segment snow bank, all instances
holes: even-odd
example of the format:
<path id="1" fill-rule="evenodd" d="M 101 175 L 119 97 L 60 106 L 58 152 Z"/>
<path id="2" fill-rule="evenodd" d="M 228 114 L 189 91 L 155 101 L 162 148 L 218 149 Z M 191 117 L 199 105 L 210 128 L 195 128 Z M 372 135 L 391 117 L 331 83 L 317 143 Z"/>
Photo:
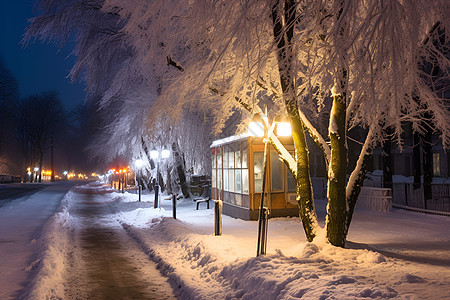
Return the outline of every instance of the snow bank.
<path id="1" fill-rule="evenodd" d="M 54 299 L 58 299 L 60 295 L 64 295 L 64 274 L 67 262 L 67 257 L 71 251 L 67 250 L 72 246 L 70 242 L 70 220 L 72 219 L 68 211 L 73 193 L 69 192 L 65 196 L 57 213 L 48 220 L 43 229 L 41 236 L 37 242 L 38 244 L 37 259 L 27 268 L 32 269 L 36 269 L 34 277 L 23 290 L 23 297 L 28 299 Z"/>
<path id="2" fill-rule="evenodd" d="M 184 299 L 295 299 L 303 298 L 310 299 L 334 298 L 339 299 L 381 299 L 397 298 L 408 299 L 450 298 L 450 273 L 447 267 L 415 263 L 405 260 L 388 257 L 366 245 L 350 243 L 347 249 L 336 248 L 326 243 L 324 237 L 313 243 L 306 242 L 303 234 L 297 234 L 302 231 L 298 218 L 270 219 L 269 224 L 269 244 L 268 255 L 255 258 L 256 246 L 256 223 L 238 220 L 224 216 L 224 235 L 219 237 L 213 235 L 213 210 L 195 210 L 191 200 L 181 200 L 177 214 L 178 220 L 171 219 L 170 201 L 163 202 L 163 209 L 154 209 L 150 206 L 151 194 L 143 203 L 135 202 L 136 195 L 123 195 L 116 198 L 115 202 L 118 219 L 129 233 L 158 265 L 161 271 L 169 277 L 179 296 Z M 375 217 L 372 227 L 376 228 L 377 221 Z M 383 234 L 374 232 L 381 240 Z M 417 235 L 422 228 L 414 228 Z M 352 231 L 358 230 L 353 223 Z M 446 224 L 446 219 L 440 219 Z"/>

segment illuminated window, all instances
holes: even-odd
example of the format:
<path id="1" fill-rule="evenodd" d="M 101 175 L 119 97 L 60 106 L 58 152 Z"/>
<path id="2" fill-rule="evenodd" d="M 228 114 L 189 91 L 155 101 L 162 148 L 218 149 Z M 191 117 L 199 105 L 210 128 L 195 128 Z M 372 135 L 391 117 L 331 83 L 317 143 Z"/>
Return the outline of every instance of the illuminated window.
<path id="1" fill-rule="evenodd" d="M 228 183 L 229 183 L 228 187 L 228 191 L 233 192 L 235 192 L 235 188 L 234 169 L 229 169 L 228 172 Z"/>
<path id="2" fill-rule="evenodd" d="M 223 163 L 223 168 L 228 168 L 229 166 L 229 162 L 228 164 L 229 158 L 229 146 L 224 146 Z"/>
<path id="3" fill-rule="evenodd" d="M 217 155 L 217 169 L 222 169 L 222 156 L 220 151 Z"/>
<path id="4" fill-rule="evenodd" d="M 282 191 L 283 189 L 283 167 L 282 162 L 279 158 L 278 153 L 275 151 L 270 151 L 271 171 L 272 187 L 272 191 Z"/>
<path id="5" fill-rule="evenodd" d="M 218 169 L 217 176 L 217 187 L 218 189 L 222 189 L 222 169 Z"/>
<path id="6" fill-rule="evenodd" d="M 217 187 L 216 180 L 216 173 L 217 173 L 216 169 L 212 169 L 212 174 L 211 178 L 212 177 L 211 179 L 212 183 L 212 187 L 215 188 Z"/>
<path id="7" fill-rule="evenodd" d="M 228 168 L 234 168 L 234 158 L 235 154 L 233 150 L 231 148 L 230 151 L 228 153 Z"/>
<path id="8" fill-rule="evenodd" d="M 241 187 L 241 169 L 236 169 L 235 172 L 235 190 L 233 190 L 237 193 L 241 193 L 242 192 Z"/>
<path id="9" fill-rule="evenodd" d="M 261 193 L 262 189 L 263 169 L 264 152 L 254 152 L 254 191 L 257 193 Z"/>
<path id="10" fill-rule="evenodd" d="M 291 193 L 296 193 L 296 184 L 295 179 L 291 172 L 286 167 L 286 172 L 287 184 L 288 192 Z"/>
<path id="11" fill-rule="evenodd" d="M 224 169 L 223 176 L 223 182 L 224 184 L 223 188 L 226 192 L 227 191 L 229 190 L 228 183 L 228 169 Z"/>
<path id="12" fill-rule="evenodd" d="M 235 164 L 236 168 L 241 168 L 241 151 L 239 150 L 237 151 L 235 151 Z"/>
<path id="13" fill-rule="evenodd" d="M 243 169 L 242 172 L 242 193 L 244 194 L 248 194 L 249 192 L 248 175 L 248 169 Z"/>

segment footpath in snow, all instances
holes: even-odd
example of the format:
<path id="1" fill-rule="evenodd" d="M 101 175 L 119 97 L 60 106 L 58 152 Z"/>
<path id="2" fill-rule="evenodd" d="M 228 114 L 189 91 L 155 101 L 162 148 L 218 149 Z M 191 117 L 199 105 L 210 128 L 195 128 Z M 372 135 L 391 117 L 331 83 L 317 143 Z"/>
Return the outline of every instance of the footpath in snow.
<path id="1" fill-rule="evenodd" d="M 330 246 L 321 239 L 313 243 L 306 242 L 302 227 L 298 218 L 278 218 L 269 220 L 268 255 L 255 257 L 257 222 L 240 220 L 223 216 L 223 236 L 213 236 L 213 210 L 202 207 L 198 212 L 190 199 L 179 200 L 176 220 L 172 219 L 171 201 L 162 200 L 162 209 L 153 209 L 153 195 L 145 195 L 142 202 L 137 202 L 137 195 L 116 193 L 106 186 L 92 184 L 82 188 L 98 195 L 109 209 L 103 212 L 103 218 L 110 222 L 102 222 L 101 226 L 125 230 L 130 239 L 121 239 L 123 249 L 136 249 L 137 244 L 145 256 L 156 262 L 161 273 L 167 276 L 176 297 L 183 299 L 400 299 L 450 299 L 450 217 L 427 215 L 399 210 L 388 213 L 357 211 L 350 229 L 347 248 L 343 249 Z M 83 220 L 73 210 L 77 194 L 71 192 L 66 197 L 59 211 L 46 227 L 42 241 L 46 246 L 39 271 L 30 289 L 30 294 L 43 299 L 47 297 L 64 297 L 64 280 L 70 267 L 63 259 L 75 255 L 79 246 L 70 243 L 74 231 L 83 226 Z M 71 242 L 80 243 L 76 238 Z"/>

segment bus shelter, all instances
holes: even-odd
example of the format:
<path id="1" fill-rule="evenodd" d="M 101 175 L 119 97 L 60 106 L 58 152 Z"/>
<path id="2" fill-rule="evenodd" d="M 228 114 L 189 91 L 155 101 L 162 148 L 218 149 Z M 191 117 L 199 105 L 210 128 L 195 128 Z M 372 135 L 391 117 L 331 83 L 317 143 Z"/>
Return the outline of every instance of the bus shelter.
<path id="1" fill-rule="evenodd" d="M 234 136 L 214 141 L 211 146 L 212 170 L 212 179 L 211 199 L 223 201 L 223 213 L 230 216 L 246 220 L 257 220 L 262 193 L 264 148 L 263 138 L 246 135 Z M 270 210 L 270 217 L 298 216 L 298 204 L 296 200 L 296 188 L 294 178 L 273 147 L 270 145 L 266 173 L 266 197 L 265 202 Z M 290 152 L 294 152 L 292 136 L 284 137 L 279 136 L 280 140 Z"/>

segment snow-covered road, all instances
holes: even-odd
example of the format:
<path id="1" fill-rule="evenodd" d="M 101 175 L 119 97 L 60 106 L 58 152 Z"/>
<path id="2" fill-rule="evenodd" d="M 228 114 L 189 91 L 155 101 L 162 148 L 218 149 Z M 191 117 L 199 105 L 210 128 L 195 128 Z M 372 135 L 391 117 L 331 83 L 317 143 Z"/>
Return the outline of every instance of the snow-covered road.
<path id="1" fill-rule="evenodd" d="M 36 263 L 37 240 L 42 230 L 45 223 L 55 212 L 64 196 L 74 183 L 60 183 L 45 186 L 41 184 L 9 185 L 3 189 L 10 198 L 3 200 L 3 204 L 0 209 L 0 299 L 5 299 L 16 298 L 33 274 Z"/>

